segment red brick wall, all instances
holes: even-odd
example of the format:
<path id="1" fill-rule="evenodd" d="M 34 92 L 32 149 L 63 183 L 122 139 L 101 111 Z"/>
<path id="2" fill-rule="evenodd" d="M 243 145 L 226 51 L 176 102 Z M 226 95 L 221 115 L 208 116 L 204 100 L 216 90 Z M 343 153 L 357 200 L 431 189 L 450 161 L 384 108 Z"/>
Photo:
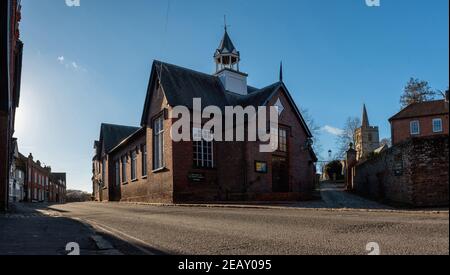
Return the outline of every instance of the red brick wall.
<path id="1" fill-rule="evenodd" d="M 442 115 L 425 117 L 413 118 L 398 120 L 393 120 L 391 123 L 392 140 L 393 144 L 397 144 L 402 142 L 412 137 L 410 133 L 410 122 L 415 121 L 419 121 L 420 125 L 420 134 L 413 137 L 423 137 L 436 135 L 449 134 L 449 119 L 448 115 Z M 444 133 L 433 133 L 432 123 L 433 119 L 438 119 L 436 118 L 441 118 L 443 123 L 443 127 Z"/>
<path id="2" fill-rule="evenodd" d="M 303 193 L 307 197 L 312 193 L 314 186 L 314 177 L 315 177 L 313 160 L 309 152 L 305 146 L 308 137 L 304 128 L 302 127 L 293 107 L 289 103 L 288 99 L 282 90 L 280 90 L 277 96 L 273 97 L 269 104 L 270 106 L 274 105 L 279 97 L 285 109 L 281 115 L 279 123 L 284 126 L 290 128 L 291 135 L 288 140 L 288 144 L 290 151 L 288 156 L 289 160 L 290 180 L 291 191 Z"/>
<path id="3" fill-rule="evenodd" d="M 138 202 L 171 203 L 174 201 L 173 196 L 173 174 L 172 151 L 172 144 L 170 136 L 170 132 L 171 122 L 167 119 L 164 120 L 164 153 L 165 169 L 157 172 L 153 172 L 153 156 L 152 152 L 153 136 L 153 130 L 149 126 L 136 140 L 131 142 L 115 152 L 110 156 L 109 171 L 110 176 L 109 180 L 111 200 L 116 201 Z M 167 108 L 170 108 L 161 90 L 157 90 L 152 94 L 151 105 L 148 120 L 148 125 L 152 125 L 153 119 Z M 127 174 L 128 182 L 121 184 L 119 189 L 115 184 L 115 161 L 119 160 L 123 155 L 127 155 Z M 138 147 L 137 173 L 138 179 L 135 181 L 131 181 L 131 165 L 130 152 Z M 147 177 L 142 177 L 142 153 L 140 149 L 142 144 L 147 144 Z M 122 171 L 122 165 L 119 170 Z"/>
<path id="4" fill-rule="evenodd" d="M 289 162 L 291 193 L 281 194 L 273 194 L 272 189 L 272 176 L 271 169 L 272 153 L 259 153 L 259 142 L 214 142 L 214 155 L 215 169 L 199 169 L 194 167 L 193 158 L 193 142 L 172 142 L 170 135 L 172 120 L 164 119 L 164 150 L 165 170 L 152 172 L 152 153 L 153 135 L 152 128 L 148 127 L 142 136 L 137 137 L 110 155 L 108 170 L 109 199 L 116 201 L 141 202 L 159 202 L 166 203 L 196 201 L 255 200 L 288 200 L 306 198 L 311 194 L 314 180 L 314 166 L 308 150 L 304 148 L 307 138 L 306 132 L 288 101 L 285 94 L 281 92 L 269 103 L 273 105 L 280 97 L 286 109 L 281 116 L 281 123 L 290 129 L 291 136 L 288 141 L 290 150 L 288 154 Z M 145 143 L 147 144 L 147 151 L 148 177 L 142 177 L 141 164 L 142 152 L 138 149 L 138 180 L 130 181 L 131 173 L 130 152 Z M 154 118 L 164 110 L 172 111 L 162 91 L 157 89 L 152 95 L 150 110 L 147 124 L 151 126 Z M 127 172 L 128 182 L 115 187 L 115 162 L 127 154 Z M 270 171 L 266 174 L 259 174 L 255 172 L 255 161 L 267 161 Z M 199 173 L 204 176 L 204 180 L 200 182 L 189 181 L 189 173 Z"/>
<path id="5" fill-rule="evenodd" d="M 282 90 L 269 102 L 269 106 L 274 105 L 279 97 L 286 108 L 279 119 L 281 125 L 290 129 L 291 134 L 288 140 L 289 152 L 287 156 L 289 160 L 290 182 L 290 187 L 291 194 L 273 194 L 272 189 L 272 153 L 260 153 L 260 142 L 214 142 L 214 151 L 215 169 L 193 169 L 193 147 L 191 142 L 173 143 L 174 177 L 174 190 L 176 201 L 200 201 L 235 200 L 294 200 L 309 198 L 314 187 L 314 165 L 308 150 L 304 149 L 307 139 L 307 134 Z M 267 161 L 269 172 L 265 174 L 255 173 L 255 161 Z M 202 173 L 205 177 L 204 182 L 189 182 L 188 173 Z"/>
<path id="6" fill-rule="evenodd" d="M 15 80 L 15 66 L 17 57 L 16 48 L 17 42 L 19 38 L 19 30 L 18 28 L 21 15 L 17 5 L 17 1 L 13 0 L 3 1 L 1 6 L 2 10 L 2 15 L 9 14 L 11 18 L 1 18 L 1 43 L 6 42 L 6 44 L 0 45 L 2 62 L 0 85 L 0 94 L 2 102 L 0 102 L 0 191 L 0 211 L 7 209 L 8 199 L 9 171 L 11 164 L 10 152 L 12 151 L 12 135 L 14 132 L 14 118 L 16 105 L 14 92 L 17 85 L 20 85 Z M 9 37 L 6 37 L 6 28 L 9 32 Z M 9 65 L 6 61 L 9 56 Z M 5 10 L 10 9 L 8 14 Z"/>
<path id="7" fill-rule="evenodd" d="M 447 206 L 449 202 L 449 176 L 448 171 L 449 159 L 448 136 L 436 136 L 410 139 L 394 146 L 378 156 L 357 165 L 355 171 L 354 185 L 355 191 L 361 194 L 372 198 L 410 205 L 423 207 L 430 206 Z"/>

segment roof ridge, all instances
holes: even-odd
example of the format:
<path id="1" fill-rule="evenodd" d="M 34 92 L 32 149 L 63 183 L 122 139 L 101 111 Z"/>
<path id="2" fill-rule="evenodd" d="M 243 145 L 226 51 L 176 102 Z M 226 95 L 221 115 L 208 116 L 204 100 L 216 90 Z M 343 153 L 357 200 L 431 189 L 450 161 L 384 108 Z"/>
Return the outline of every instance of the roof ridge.
<path id="1" fill-rule="evenodd" d="M 199 71 L 185 67 L 162 61 L 154 59 L 154 63 L 159 63 L 161 64 L 170 66 L 181 69 L 195 73 L 210 77 L 214 78 L 218 80 L 218 78 L 217 76 L 213 74 L 209 74 L 204 72 Z"/>
<path id="2" fill-rule="evenodd" d="M 140 128 L 137 126 L 121 125 L 119 124 L 105 123 L 101 123 L 102 126 L 106 126 L 121 127 L 136 128 Z"/>

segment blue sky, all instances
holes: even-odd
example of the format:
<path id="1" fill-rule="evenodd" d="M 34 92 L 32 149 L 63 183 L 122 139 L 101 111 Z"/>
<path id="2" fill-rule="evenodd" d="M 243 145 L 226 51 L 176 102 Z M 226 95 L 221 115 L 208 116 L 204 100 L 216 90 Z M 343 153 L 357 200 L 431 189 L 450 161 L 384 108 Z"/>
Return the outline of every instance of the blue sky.
<path id="1" fill-rule="evenodd" d="M 399 111 L 399 98 L 403 87 L 411 76 L 427 80 L 434 89 L 448 88 L 449 62 L 449 29 L 448 0 L 381 0 L 381 8 L 366 7 L 365 0 L 230 0 L 226 1 L 206 0 L 171 0 L 168 6 L 168 0 L 81 0 L 81 7 L 67 7 L 64 0 L 24 0 L 20 35 L 25 44 L 21 102 L 16 125 L 20 149 L 25 155 L 32 151 L 34 156 L 57 171 L 67 171 L 69 188 L 91 191 L 91 166 L 93 140 L 98 139 L 100 122 L 105 122 L 138 126 L 140 121 L 152 60 L 158 59 L 208 73 L 213 73 L 214 67 L 212 56 L 223 34 L 223 15 L 227 14 L 230 34 L 242 57 L 241 70 L 248 73 L 250 85 L 261 87 L 277 81 L 280 60 L 284 62 L 284 80 L 298 105 L 308 110 L 318 125 L 329 130 L 342 128 L 347 116 L 360 116 L 363 103 L 367 103 L 371 124 L 380 126 L 381 137 L 390 137 L 388 118 Z M 320 138 L 324 151 L 335 150 L 335 136 L 323 129 Z"/>

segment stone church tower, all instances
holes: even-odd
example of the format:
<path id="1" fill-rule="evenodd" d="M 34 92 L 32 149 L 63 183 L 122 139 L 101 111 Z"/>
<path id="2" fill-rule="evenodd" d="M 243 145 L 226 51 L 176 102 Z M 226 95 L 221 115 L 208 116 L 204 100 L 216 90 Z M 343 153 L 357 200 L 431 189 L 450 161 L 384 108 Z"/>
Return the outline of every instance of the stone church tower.
<path id="1" fill-rule="evenodd" d="M 380 147 L 379 128 L 377 127 L 370 126 L 366 107 L 364 104 L 363 111 L 362 126 L 355 131 L 355 139 L 356 143 L 355 145 L 357 153 L 357 161 L 367 156 L 378 148 Z"/>

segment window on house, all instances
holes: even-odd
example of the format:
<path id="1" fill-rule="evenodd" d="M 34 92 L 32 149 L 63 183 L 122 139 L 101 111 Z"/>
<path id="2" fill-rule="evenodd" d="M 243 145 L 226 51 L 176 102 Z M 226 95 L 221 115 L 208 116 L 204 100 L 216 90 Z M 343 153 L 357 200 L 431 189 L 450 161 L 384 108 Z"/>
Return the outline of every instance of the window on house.
<path id="1" fill-rule="evenodd" d="M 118 159 L 115 163 L 115 180 L 116 186 L 120 186 L 120 162 Z"/>
<path id="2" fill-rule="evenodd" d="M 443 128 L 442 119 L 433 119 L 432 123 L 433 125 L 433 133 L 439 133 L 443 132 Z"/>
<path id="3" fill-rule="evenodd" d="M 283 152 L 287 152 L 287 131 L 284 129 L 279 129 L 279 144 L 278 151 Z"/>
<path id="4" fill-rule="evenodd" d="M 163 161 L 164 155 L 163 151 L 164 145 L 164 140 L 163 136 L 164 132 L 163 121 L 163 116 L 161 116 L 154 120 L 153 127 L 153 170 L 155 170 L 160 169 L 164 167 L 164 159 Z"/>
<path id="5" fill-rule="evenodd" d="M 126 171 L 127 165 L 127 158 L 128 157 L 124 156 L 122 158 L 122 183 L 126 183 L 127 181 L 127 175 Z"/>
<path id="6" fill-rule="evenodd" d="M 419 135 L 420 133 L 420 125 L 419 121 L 412 121 L 410 124 L 410 131 L 411 135 Z"/>
<path id="7" fill-rule="evenodd" d="M 104 184 L 106 180 L 106 159 L 103 159 L 102 164 L 101 171 L 102 169 L 102 180 Z"/>
<path id="8" fill-rule="evenodd" d="M 146 145 L 142 145 L 141 151 L 142 155 L 142 176 L 147 176 L 147 147 Z"/>
<path id="9" fill-rule="evenodd" d="M 213 142 L 211 141 L 206 141 L 202 139 L 201 141 L 194 141 L 193 144 L 193 156 L 194 166 L 200 168 L 212 168 L 214 167 L 213 146 Z M 195 134 L 192 135 L 201 137 L 202 135 L 202 130 L 200 129 L 193 129 L 194 133 Z M 210 138 L 207 139 L 210 140 Z"/>
<path id="10" fill-rule="evenodd" d="M 137 161 L 137 154 L 135 150 L 131 153 L 131 180 L 136 180 L 137 178 L 137 174 L 136 170 L 137 166 L 136 167 Z"/>

